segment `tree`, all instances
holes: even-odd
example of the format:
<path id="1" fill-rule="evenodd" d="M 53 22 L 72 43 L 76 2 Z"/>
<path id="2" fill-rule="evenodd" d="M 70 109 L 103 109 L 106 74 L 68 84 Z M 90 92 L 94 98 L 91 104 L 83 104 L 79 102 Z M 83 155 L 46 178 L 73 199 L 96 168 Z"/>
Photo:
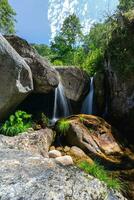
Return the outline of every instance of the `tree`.
<path id="1" fill-rule="evenodd" d="M 82 29 L 79 18 L 74 14 L 73 14 L 71 15 L 70 15 L 64 20 L 63 25 L 61 29 L 61 33 L 63 37 L 66 41 L 66 44 L 72 47 L 72 48 L 76 47 L 74 46 L 77 45 L 78 41 L 79 43 L 82 37 L 82 32 L 81 27 Z"/>
<path id="2" fill-rule="evenodd" d="M 0 32 L 3 34 L 11 34 L 15 33 L 15 19 L 16 13 L 10 5 L 9 6 L 8 0 L 0 0 Z"/>
<path id="3" fill-rule="evenodd" d="M 134 0 L 119 0 L 119 6 L 118 7 L 120 11 L 125 12 L 126 12 L 131 9 L 134 8 Z"/>
<path id="4" fill-rule="evenodd" d="M 54 39 L 51 43 L 51 49 L 54 55 L 52 62 L 53 62 L 58 59 L 59 60 L 60 60 L 65 64 L 73 64 L 73 60 L 75 49 L 78 44 L 80 41 L 82 37 L 82 34 L 80 21 L 78 17 L 74 14 L 73 14 L 71 15 L 70 15 L 64 20 L 63 25 L 59 33 Z"/>

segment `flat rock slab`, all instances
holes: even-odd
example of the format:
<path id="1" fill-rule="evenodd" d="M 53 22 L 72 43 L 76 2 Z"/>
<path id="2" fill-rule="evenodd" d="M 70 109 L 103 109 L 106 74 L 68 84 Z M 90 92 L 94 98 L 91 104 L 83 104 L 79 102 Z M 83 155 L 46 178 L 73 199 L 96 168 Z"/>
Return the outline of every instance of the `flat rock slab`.
<path id="1" fill-rule="evenodd" d="M 102 183 L 93 177 L 86 174 L 78 169 L 74 167 L 64 167 L 56 164 L 54 159 L 44 158 L 39 155 L 33 155 L 30 153 L 18 150 L 12 149 L 6 149 L 0 150 L 0 199 L 3 200 L 64 200 L 104 200 L 106 196 L 108 200 L 125 200 L 125 198 L 120 194 L 109 190 L 104 183 Z"/>

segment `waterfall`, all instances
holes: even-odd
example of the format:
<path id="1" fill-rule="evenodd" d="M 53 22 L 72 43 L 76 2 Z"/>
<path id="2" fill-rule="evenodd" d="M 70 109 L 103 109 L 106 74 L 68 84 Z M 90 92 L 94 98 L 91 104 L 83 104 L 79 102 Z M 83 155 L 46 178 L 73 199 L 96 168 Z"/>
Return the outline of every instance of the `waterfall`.
<path id="1" fill-rule="evenodd" d="M 54 105 L 53 116 L 52 121 L 55 122 L 60 118 L 58 117 L 66 117 L 70 115 L 70 108 L 69 103 L 67 99 L 64 94 L 64 88 L 60 80 L 58 87 L 55 90 L 55 94 Z"/>
<path id="2" fill-rule="evenodd" d="M 93 103 L 94 89 L 94 82 L 93 77 L 91 77 L 89 87 L 90 85 L 90 89 L 89 92 L 84 101 L 82 106 L 81 113 L 86 114 L 93 114 Z"/>

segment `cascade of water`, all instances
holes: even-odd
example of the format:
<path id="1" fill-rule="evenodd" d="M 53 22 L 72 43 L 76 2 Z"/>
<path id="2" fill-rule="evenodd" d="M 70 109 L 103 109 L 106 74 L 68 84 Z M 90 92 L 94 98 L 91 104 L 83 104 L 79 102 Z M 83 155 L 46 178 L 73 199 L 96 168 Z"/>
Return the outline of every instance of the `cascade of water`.
<path id="1" fill-rule="evenodd" d="M 52 121 L 57 121 L 59 117 L 66 117 L 70 115 L 70 111 L 69 104 L 64 94 L 64 89 L 62 84 L 60 80 L 58 87 L 55 90 L 55 95 L 54 106 L 53 117 Z"/>
<path id="2" fill-rule="evenodd" d="M 81 113 L 86 114 L 93 114 L 93 102 L 94 88 L 94 82 L 93 77 L 91 77 L 90 84 L 90 90 L 84 101 L 82 106 Z"/>

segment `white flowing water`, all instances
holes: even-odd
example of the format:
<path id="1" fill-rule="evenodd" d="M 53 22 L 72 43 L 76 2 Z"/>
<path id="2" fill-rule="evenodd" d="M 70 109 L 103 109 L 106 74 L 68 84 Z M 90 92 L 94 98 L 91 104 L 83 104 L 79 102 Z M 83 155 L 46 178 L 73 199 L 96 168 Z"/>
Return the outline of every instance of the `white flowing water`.
<path id="1" fill-rule="evenodd" d="M 70 115 L 70 111 L 69 104 L 64 94 L 64 89 L 62 83 L 60 82 L 58 86 L 55 90 L 55 96 L 54 105 L 53 116 L 52 121 L 55 122 L 59 119 L 59 115 L 61 117 L 66 117 Z"/>
<path id="2" fill-rule="evenodd" d="M 81 113 L 86 114 L 93 114 L 93 103 L 94 89 L 94 82 L 93 77 L 91 77 L 90 84 L 90 88 L 89 92 L 84 101 L 82 106 Z"/>

